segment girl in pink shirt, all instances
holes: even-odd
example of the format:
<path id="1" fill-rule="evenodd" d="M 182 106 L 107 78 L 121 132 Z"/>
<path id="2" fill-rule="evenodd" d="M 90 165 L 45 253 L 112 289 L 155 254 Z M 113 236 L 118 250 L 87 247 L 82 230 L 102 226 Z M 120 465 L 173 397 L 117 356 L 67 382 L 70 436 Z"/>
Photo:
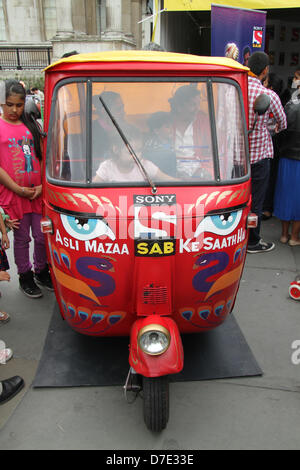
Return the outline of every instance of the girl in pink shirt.
<path id="1" fill-rule="evenodd" d="M 19 220 L 19 226 L 14 229 L 14 258 L 18 269 L 20 288 L 26 295 L 32 298 L 42 297 L 42 292 L 34 281 L 53 291 L 47 261 L 44 236 L 41 231 L 40 222 L 42 215 L 41 153 L 40 136 L 35 125 L 27 120 L 24 113 L 25 97 L 25 91 L 22 85 L 14 80 L 5 81 L 6 102 L 2 105 L 3 113 L 0 118 L 0 205 L 12 220 Z M 33 260 L 35 273 L 33 273 L 29 254 L 30 230 L 34 240 Z"/>

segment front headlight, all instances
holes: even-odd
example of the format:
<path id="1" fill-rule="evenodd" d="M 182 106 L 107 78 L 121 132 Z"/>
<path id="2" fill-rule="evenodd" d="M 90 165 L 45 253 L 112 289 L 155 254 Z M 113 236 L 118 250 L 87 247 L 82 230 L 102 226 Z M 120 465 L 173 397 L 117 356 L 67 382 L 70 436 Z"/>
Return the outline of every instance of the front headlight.
<path id="1" fill-rule="evenodd" d="M 160 325 L 155 325 L 151 324 L 153 325 L 148 325 L 141 329 L 138 336 L 138 340 L 140 348 L 146 353 L 150 355 L 158 355 L 164 353 L 168 348 L 170 344 L 170 335 L 167 329 Z"/>

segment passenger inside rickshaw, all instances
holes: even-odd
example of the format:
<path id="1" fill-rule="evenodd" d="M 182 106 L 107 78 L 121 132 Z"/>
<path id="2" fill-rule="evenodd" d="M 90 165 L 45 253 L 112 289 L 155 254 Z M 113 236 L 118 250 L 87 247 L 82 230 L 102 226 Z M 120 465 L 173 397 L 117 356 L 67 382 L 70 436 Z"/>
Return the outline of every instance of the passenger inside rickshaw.
<path id="1" fill-rule="evenodd" d="M 146 135 L 143 150 L 143 154 L 144 158 L 150 160 L 160 168 L 160 170 L 168 175 L 175 177 L 177 176 L 177 163 L 176 154 L 173 142 L 172 127 L 169 112 L 159 111 L 152 114 L 147 121 L 149 131 Z"/>
<path id="2" fill-rule="evenodd" d="M 112 140 L 115 133 L 115 128 L 108 114 L 103 111 L 103 106 L 98 98 L 101 97 L 107 105 L 111 112 L 122 128 L 128 127 L 129 124 L 126 118 L 123 101 L 119 93 L 111 91 L 105 91 L 98 95 L 93 96 L 93 106 L 96 112 L 96 118 L 92 120 L 92 160 L 93 164 L 92 173 L 94 175 L 98 169 L 101 162 L 110 156 Z"/>
<path id="3" fill-rule="evenodd" d="M 171 109 L 170 115 L 172 124 L 173 138 L 177 161 L 177 175 L 183 178 L 197 177 L 201 179 L 212 180 L 213 176 L 212 155 L 210 129 L 208 110 L 205 112 L 200 109 L 200 103 L 201 94 L 197 84 L 190 84 L 179 87 L 169 101 Z"/>
<path id="4" fill-rule="evenodd" d="M 157 80 L 106 82 L 94 79 L 88 88 L 86 80 L 63 84 L 58 88 L 56 101 L 52 113 L 53 118 L 51 131 L 50 158 L 47 171 L 52 179 L 84 184 L 101 184 L 105 181 L 99 175 L 99 168 L 104 161 L 116 162 L 116 151 L 118 154 L 120 167 L 118 182 L 127 185 L 129 181 L 138 183 L 146 181 L 138 166 L 135 170 L 135 179 L 129 180 L 128 176 L 135 163 L 120 135 L 121 130 L 133 149 L 149 165 L 152 178 L 160 182 L 205 183 L 243 177 L 247 174 L 246 149 L 246 128 L 241 112 L 241 97 L 236 87 L 231 83 L 214 82 L 209 86 L 205 77 L 199 82 Z M 140 138 L 138 143 L 135 138 L 130 142 L 131 136 L 137 133 L 133 130 L 138 130 Z M 121 155 L 124 149 L 124 159 L 122 164 Z M 230 102 L 226 97 L 230 91 Z M 125 158 L 128 164 L 125 169 Z"/>
<path id="5" fill-rule="evenodd" d="M 124 182 L 124 180 L 131 182 L 143 181 L 143 176 L 124 142 L 120 136 L 116 136 L 111 139 L 111 157 L 104 160 L 99 166 L 93 179 L 93 182 Z M 158 166 L 151 161 L 143 158 L 142 152 L 143 148 L 143 138 L 140 131 L 131 127 L 128 129 L 124 128 L 128 139 L 137 156 L 151 179 L 163 181 L 172 180 L 177 181 L 177 179 L 161 171 Z"/>

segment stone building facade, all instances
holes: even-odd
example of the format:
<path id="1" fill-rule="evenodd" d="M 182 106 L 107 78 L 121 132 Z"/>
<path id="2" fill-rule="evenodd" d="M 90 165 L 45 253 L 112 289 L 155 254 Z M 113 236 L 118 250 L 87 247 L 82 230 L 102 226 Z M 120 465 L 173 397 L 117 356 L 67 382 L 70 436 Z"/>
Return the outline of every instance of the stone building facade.
<path id="1" fill-rule="evenodd" d="M 21 70 L 39 68 L 40 71 L 46 64 L 44 62 L 56 60 L 66 53 L 75 50 L 79 52 L 91 52 L 107 50 L 134 49 L 143 47 L 143 39 L 141 19 L 147 14 L 147 7 L 149 0 L 0 0 L 0 68 L 4 71 L 13 68 L 16 60 L 16 69 Z M 42 57 L 42 50 L 45 58 L 39 66 L 38 56 Z"/>

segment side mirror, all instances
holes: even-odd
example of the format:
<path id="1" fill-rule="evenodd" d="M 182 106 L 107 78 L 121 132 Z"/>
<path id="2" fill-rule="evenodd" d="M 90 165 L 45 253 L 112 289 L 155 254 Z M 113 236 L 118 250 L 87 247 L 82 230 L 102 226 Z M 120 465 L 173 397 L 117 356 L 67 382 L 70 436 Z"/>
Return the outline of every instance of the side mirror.
<path id="1" fill-rule="evenodd" d="M 254 102 L 254 106 L 255 118 L 254 123 L 252 129 L 248 131 L 248 135 L 254 131 L 258 116 L 265 114 L 270 106 L 271 100 L 269 95 L 263 93 L 256 98 Z"/>
<path id="2" fill-rule="evenodd" d="M 270 96 L 266 94 L 262 94 L 258 96 L 254 102 L 254 112 L 258 114 L 259 116 L 265 114 L 269 107 L 271 102 Z"/>

